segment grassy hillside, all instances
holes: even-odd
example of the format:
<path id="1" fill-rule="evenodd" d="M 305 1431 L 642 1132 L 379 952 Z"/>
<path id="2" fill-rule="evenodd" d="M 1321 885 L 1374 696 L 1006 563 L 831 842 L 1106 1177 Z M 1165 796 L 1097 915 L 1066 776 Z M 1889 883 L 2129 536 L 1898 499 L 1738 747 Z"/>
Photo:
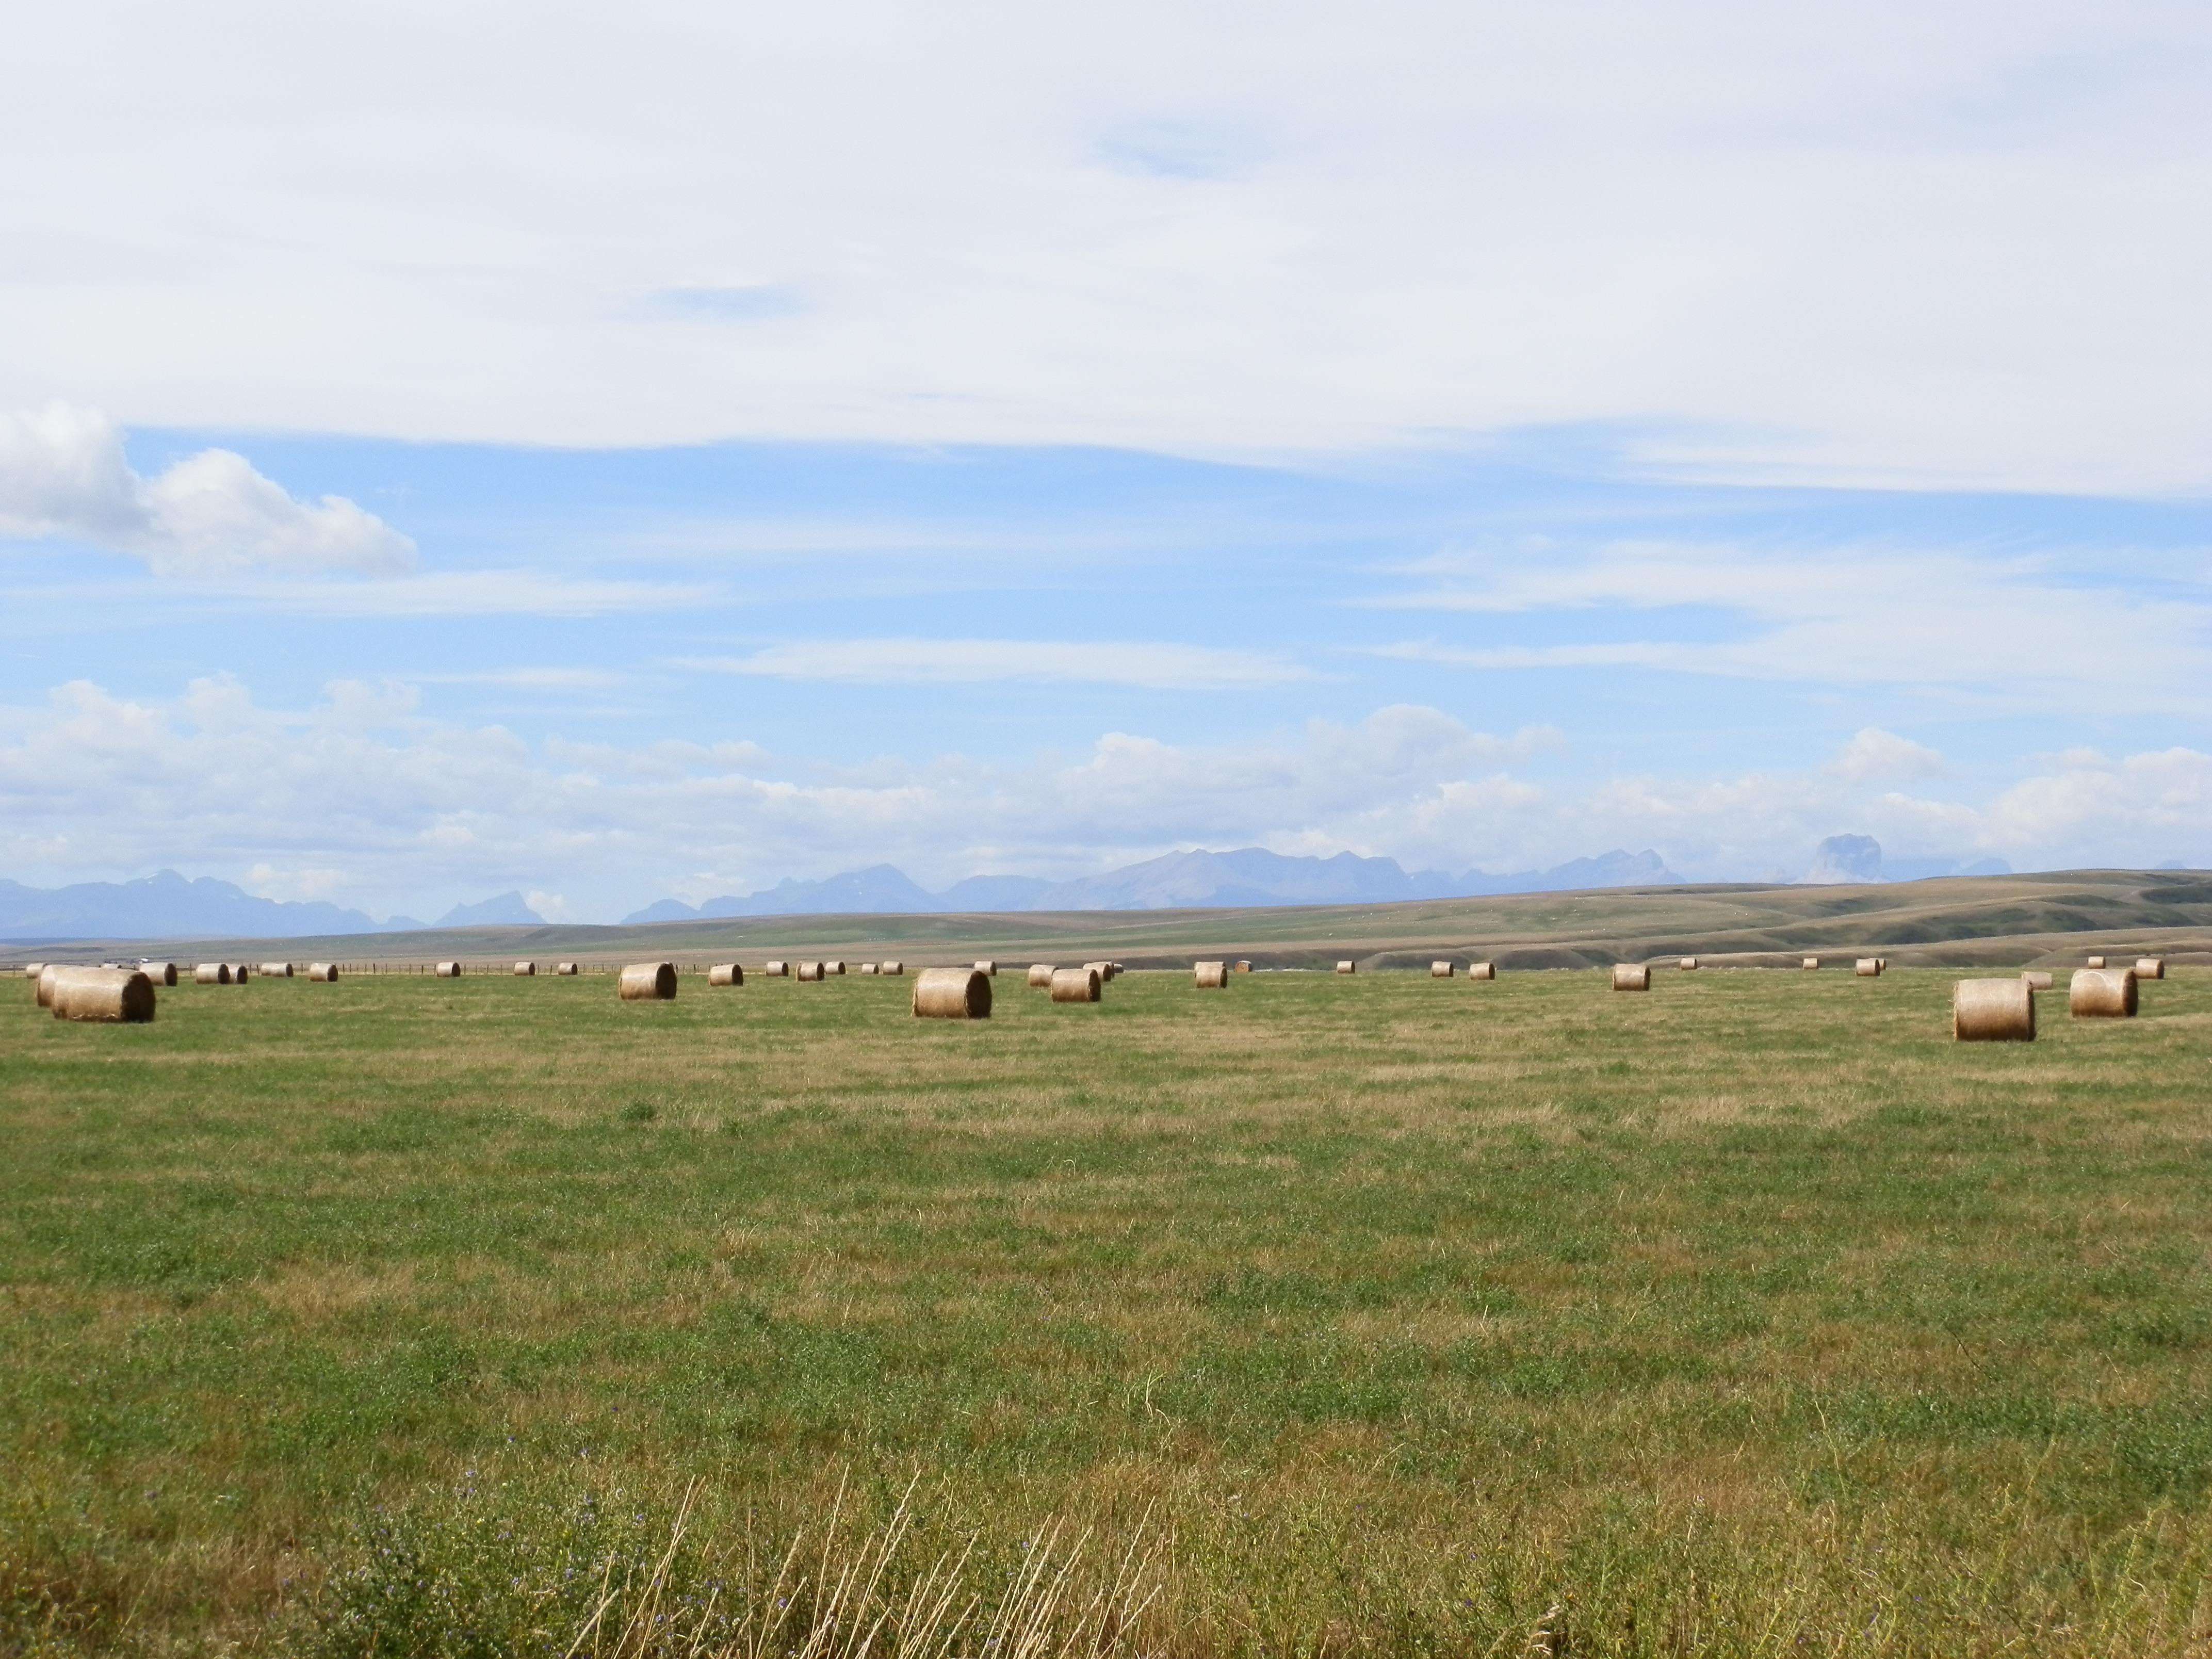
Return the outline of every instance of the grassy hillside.
<path id="1" fill-rule="evenodd" d="M 1816 953 L 1879 950 L 1896 961 L 1935 965 L 2072 963 L 2085 951 L 2148 951 L 2212 963 L 2212 879 L 2201 872 L 2105 871 L 1951 879 L 1855 888 L 1742 885 L 1637 889 L 1378 905 L 991 915 L 777 917 L 626 927 L 555 927 L 474 929 L 313 940 L 173 942 L 131 945 L 131 952 L 198 960 L 214 957 L 421 961 L 455 956 L 480 963 L 564 956 L 603 962 L 659 955 L 690 959 L 824 953 L 859 959 L 897 956 L 921 962 L 1111 958 L 1136 966 L 1184 966 L 1195 957 L 1229 954 L 1268 967 L 1315 967 L 1348 956 L 1370 967 L 1424 966 L 1435 956 L 1491 957 L 1507 967 L 1581 967 L 1689 953 L 1753 963 Z M 99 955 L 104 947 L 19 949 L 18 957 Z"/>
<path id="2" fill-rule="evenodd" d="M 1952 1044 L 1946 975 L 1661 974 L 1648 995 L 1613 994 L 1593 972 L 1467 980 L 1274 975 L 1200 994 L 1183 975 L 1133 975 L 1095 1006 L 1055 1007 L 1004 977 L 988 1024 L 915 1022 L 899 981 L 767 982 L 623 1006 L 604 981 L 376 978 L 172 990 L 149 1027 L 70 1026 L 13 1001 L 0 1017 L 0 1652 L 686 1653 L 696 1631 L 747 1652 L 744 1620 L 824 1618 L 816 1547 L 835 1572 L 913 1486 L 915 1536 L 879 1581 L 886 1607 L 942 1549 L 977 1540 L 950 1581 L 996 1608 L 1063 1518 L 1090 1533 L 1071 1584 L 1103 1586 L 1131 1547 L 1151 1609 L 1091 1626 L 1088 1646 L 1166 1653 L 2197 1654 L 2212 1636 L 2212 969 L 2185 969 L 2145 990 L 2136 1022 L 2069 1022 L 2051 996 L 2034 1045 Z M 1607 897 L 1607 908 L 1839 904 L 1875 895 L 1717 893 Z M 776 1561 L 803 1529 L 800 1581 L 776 1583 Z"/>

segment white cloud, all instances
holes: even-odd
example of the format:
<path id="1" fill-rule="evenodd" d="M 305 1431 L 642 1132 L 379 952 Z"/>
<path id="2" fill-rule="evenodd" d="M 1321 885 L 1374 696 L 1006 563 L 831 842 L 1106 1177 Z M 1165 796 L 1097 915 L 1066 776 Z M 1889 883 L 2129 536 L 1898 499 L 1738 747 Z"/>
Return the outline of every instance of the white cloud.
<path id="1" fill-rule="evenodd" d="M 296 500 L 233 452 L 210 448 L 149 479 L 130 468 L 118 428 L 100 412 L 55 403 L 40 410 L 0 415 L 0 537 L 68 537 L 140 557 L 160 574 L 204 576 L 230 574 L 257 567 L 394 574 L 414 566 L 414 543 L 349 500 L 329 495 L 313 505 Z"/>
<path id="2" fill-rule="evenodd" d="M 1935 750 L 1878 727 L 1867 727 L 1854 735 L 1831 764 L 1837 775 L 1850 783 L 1859 784 L 1880 781 L 1908 781 L 1942 776 L 1948 769 L 1943 757 Z"/>
<path id="3" fill-rule="evenodd" d="M 1308 677 L 1297 664 L 1253 652 L 1148 641 L 1070 641 L 887 638 L 796 641 L 766 647 L 748 656 L 684 659 L 679 665 L 706 671 L 798 679 L 860 683 L 977 683 L 1012 680 L 1122 684 L 1144 688 L 1205 690 L 1275 685 Z"/>
<path id="4" fill-rule="evenodd" d="M 32 8 L 10 45 L 37 64 L 0 107 L 0 146 L 40 161 L 0 182 L 10 240 L 0 386 L 83 397 L 158 422 L 623 446 L 735 436 L 1104 442 L 1206 453 L 1354 449 L 1529 425 L 1598 422 L 1644 432 L 1644 453 L 1708 473 L 2201 492 L 2212 479 L 2212 215 L 2202 91 L 2212 46 L 2206 9 L 2137 0 L 2098 5 L 1867 0 L 1844 29 L 1820 9 L 1602 0 L 1565 8 L 1429 0 L 1200 7 L 1133 0 L 1106 13 L 961 0 L 920 9 L 864 0 L 778 11 L 639 0 L 615 31 L 593 10 L 352 2 L 265 15 L 149 6 Z"/>
<path id="5" fill-rule="evenodd" d="M 335 584 L 298 581 L 232 583 L 219 590 L 225 596 L 258 608 L 325 617 L 409 618 L 520 616 L 563 617 L 681 611 L 720 598 L 721 590 L 712 584 L 568 578 L 523 569 L 426 573 L 372 584 Z"/>
<path id="6" fill-rule="evenodd" d="M 1320 721 L 1259 741 L 1200 748 L 1109 732 L 1081 753 L 993 766 L 956 755 L 834 769 L 773 754 L 752 743 L 580 745 L 433 720 L 381 688 L 335 685 L 314 708 L 272 711 L 231 680 L 209 680 L 167 705 L 130 701 L 77 681 L 31 706 L 0 707 L 0 866 L 37 884 L 136 875 L 163 866 L 240 878 L 277 895 L 325 897 L 379 913 L 437 914 L 452 898 L 521 888 L 580 919 L 609 919 L 667 892 L 696 899 L 888 860 L 931 885 L 986 869 L 1074 876 L 1188 845 L 1390 855 L 1411 868 L 1538 869 L 1616 847 L 1658 849 L 1682 873 L 1709 878 L 1755 877 L 1777 866 L 1802 871 L 1817 840 L 1845 829 L 1874 834 L 1890 858 L 2002 856 L 2021 867 L 2212 860 L 2212 755 L 2184 748 L 2123 757 L 2063 755 L 1982 799 L 1911 794 L 1899 774 L 1927 770 L 1930 752 L 1889 733 L 1861 733 L 1828 758 L 1804 768 L 1702 781 L 1624 775 L 1563 791 L 1522 772 L 1559 738 L 1540 728 L 1503 737 L 1477 732 L 1431 708 L 1389 707 L 1350 726 Z"/>
<path id="7" fill-rule="evenodd" d="M 1553 546 L 1442 555 L 1403 568 L 1425 585 L 1362 600 L 1374 609 L 1426 611 L 1472 617 L 1476 630 L 1495 631 L 1488 619 L 1545 613 L 1617 635 L 1630 615 L 1644 638 L 1540 645 L 1405 641 L 1380 649 L 1382 656 L 1486 669 L 1633 668 L 1767 680 L 1959 688 L 1996 702 L 2065 702 L 2106 710 L 2212 711 L 2204 665 L 2212 657 L 2212 588 L 2181 573 L 2154 598 L 2123 586 L 2107 553 L 2093 561 L 1875 545 L 1777 548 L 1619 543 L 1588 550 Z"/>

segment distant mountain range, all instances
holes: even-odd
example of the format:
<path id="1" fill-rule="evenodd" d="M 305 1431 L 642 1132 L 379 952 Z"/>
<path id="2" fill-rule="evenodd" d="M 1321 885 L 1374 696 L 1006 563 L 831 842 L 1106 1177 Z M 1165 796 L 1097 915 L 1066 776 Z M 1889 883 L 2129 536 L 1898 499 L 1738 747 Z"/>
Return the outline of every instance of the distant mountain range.
<path id="1" fill-rule="evenodd" d="M 665 898 L 623 919 L 627 924 L 768 915 L 833 914 L 932 914 L 1020 911 L 1115 910 L 1370 902 L 1682 883 L 1656 853 L 1615 851 L 1551 868 L 1511 874 L 1407 872 L 1394 860 L 1341 854 L 1330 858 L 1284 856 L 1255 848 L 1224 853 L 1200 850 L 1169 854 L 1096 876 L 1059 883 L 1024 876 L 976 876 L 932 894 L 887 863 L 807 883 L 788 878 L 751 895 L 714 897 L 696 907 Z"/>
<path id="2" fill-rule="evenodd" d="M 1990 856 L 1976 860 L 1931 858 L 1907 859 L 1886 864 L 1882 848 L 1874 837 L 1857 833 L 1826 837 L 1817 847 L 1813 867 L 1797 881 L 1802 884 L 1868 884 L 1946 877 L 2011 874 L 2008 861 Z"/>
<path id="3" fill-rule="evenodd" d="M 187 879 L 172 870 L 121 884 L 90 883 L 44 890 L 0 879 L 0 939 L 24 941 L 63 939 L 191 938 L 282 938 L 390 932 L 419 928 L 422 924 L 398 915 L 380 923 L 363 912 L 319 902 L 279 902 L 255 896 L 230 883 L 210 878 Z M 442 927 L 507 924 L 543 924 L 518 893 L 509 893 L 478 904 L 457 906 L 436 925 Z"/>

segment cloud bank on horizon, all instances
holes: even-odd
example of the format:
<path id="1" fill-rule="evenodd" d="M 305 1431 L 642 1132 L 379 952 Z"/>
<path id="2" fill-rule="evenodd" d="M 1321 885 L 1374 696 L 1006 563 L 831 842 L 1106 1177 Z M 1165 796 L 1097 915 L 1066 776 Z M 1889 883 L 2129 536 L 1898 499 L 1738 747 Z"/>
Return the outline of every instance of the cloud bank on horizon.
<path id="1" fill-rule="evenodd" d="M 114 3 L 23 18 L 26 59 L 88 67 L 30 78 L 0 110 L 0 136 L 42 162 L 0 177 L 10 246 L 0 299 L 0 874 L 46 885 L 179 868 L 386 913 L 526 887 L 584 920 L 888 860 L 930 882 L 997 868 L 1067 878 L 1183 846 L 1389 854 L 1410 867 L 1516 869 L 1645 845 L 1700 878 L 1801 872 L 1824 836 L 1866 831 L 1901 857 L 2001 856 L 2018 866 L 2212 860 L 2212 14 L 2154 4 L 1863 7 L 1849 21 L 1739 5 L 1120 7 L 1087 17 L 958 3 L 923 15 L 859 1 L 767 17 L 653 0 L 606 20 L 514 8 L 336 4 L 270 21 Z"/>

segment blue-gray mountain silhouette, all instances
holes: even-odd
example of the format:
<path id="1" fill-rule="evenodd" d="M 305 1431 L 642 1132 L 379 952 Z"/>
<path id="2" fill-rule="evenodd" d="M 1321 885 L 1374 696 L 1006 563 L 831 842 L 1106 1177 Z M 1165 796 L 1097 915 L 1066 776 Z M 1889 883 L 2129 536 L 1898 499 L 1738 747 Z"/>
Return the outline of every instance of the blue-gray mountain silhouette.
<path id="1" fill-rule="evenodd" d="M 1340 854 L 1329 858 L 1285 856 L 1257 848 L 1223 853 L 1198 850 L 1168 854 L 1103 874 L 1054 884 L 1034 877 L 974 876 L 937 894 L 922 890 L 893 866 L 881 865 L 811 883 L 787 879 L 749 896 L 724 896 L 694 907 L 668 898 L 625 917 L 626 924 L 783 914 L 920 914 L 971 911 L 1136 909 L 1367 902 L 1681 883 L 1656 852 L 1613 852 L 1554 867 L 1503 875 L 1426 872 L 1408 874 L 1395 860 Z"/>

